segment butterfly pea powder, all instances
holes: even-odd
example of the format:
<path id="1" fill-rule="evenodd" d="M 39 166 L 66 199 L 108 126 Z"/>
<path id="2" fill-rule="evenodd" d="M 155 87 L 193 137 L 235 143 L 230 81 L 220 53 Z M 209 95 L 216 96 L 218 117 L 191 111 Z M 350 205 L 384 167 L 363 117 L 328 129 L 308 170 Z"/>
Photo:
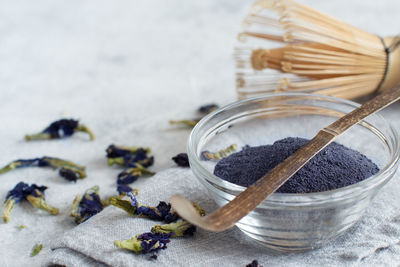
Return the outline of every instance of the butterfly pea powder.
<path id="1" fill-rule="evenodd" d="M 313 158 L 276 191 L 280 193 L 306 193 L 326 191 L 335 189 L 351 185 L 361 181 L 377 173 L 379 169 L 377 165 L 364 155 L 357 151 L 344 146 L 335 142 L 333 142 L 324 149 Z M 235 184 L 247 187 L 251 185 L 300 148 L 308 143 L 308 139 L 293 137 L 289 137 L 277 141 L 271 145 L 266 145 L 250 147 L 220 160 L 216 165 L 214 171 L 215 175 L 225 180 Z"/>

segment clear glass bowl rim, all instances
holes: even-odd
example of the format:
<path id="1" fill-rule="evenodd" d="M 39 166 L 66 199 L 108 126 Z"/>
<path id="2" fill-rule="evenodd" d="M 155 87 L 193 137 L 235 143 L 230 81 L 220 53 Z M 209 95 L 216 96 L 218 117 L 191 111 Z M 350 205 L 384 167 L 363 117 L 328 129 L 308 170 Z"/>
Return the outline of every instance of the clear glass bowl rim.
<path id="1" fill-rule="evenodd" d="M 378 173 L 362 181 L 355 184 L 333 190 L 320 192 L 308 193 L 275 193 L 270 196 L 263 202 L 280 203 L 291 203 L 321 201 L 331 201 L 334 199 L 342 200 L 345 198 L 351 198 L 355 195 L 369 190 L 384 182 L 393 174 L 400 158 L 400 152 L 399 135 L 396 129 L 378 112 L 374 114 L 384 123 L 391 136 L 384 136 L 392 142 L 392 149 L 390 159 L 384 167 L 382 167 Z M 216 176 L 203 167 L 197 154 L 196 143 L 196 137 L 201 129 L 216 115 L 225 111 L 247 103 L 247 102 L 263 100 L 270 98 L 289 96 L 296 97 L 309 97 L 328 100 L 342 104 L 346 104 L 354 109 L 360 107 L 361 105 L 353 101 L 325 95 L 302 93 L 284 92 L 286 93 L 274 93 L 266 94 L 237 101 L 220 108 L 207 115 L 199 121 L 193 129 L 189 137 L 187 145 L 187 149 L 190 166 L 207 177 L 207 183 L 212 183 L 217 186 L 223 188 L 225 192 L 233 196 L 239 194 L 247 188 L 226 181 Z"/>

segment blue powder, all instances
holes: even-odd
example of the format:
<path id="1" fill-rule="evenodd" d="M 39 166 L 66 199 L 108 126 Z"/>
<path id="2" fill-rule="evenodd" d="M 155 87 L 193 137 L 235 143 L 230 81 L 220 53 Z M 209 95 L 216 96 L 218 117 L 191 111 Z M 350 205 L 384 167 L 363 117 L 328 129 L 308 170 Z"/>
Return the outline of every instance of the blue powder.
<path id="1" fill-rule="evenodd" d="M 379 169 L 376 164 L 359 152 L 334 142 L 333 142 L 312 159 L 283 185 L 276 191 L 282 193 L 305 193 L 327 191 L 347 186 L 361 181 L 377 173 Z M 214 170 L 214 174 L 223 179 L 232 183 L 247 187 L 252 184 L 300 148 L 310 141 L 306 139 L 289 137 L 278 141 L 271 145 L 266 145 L 248 148 L 233 154 L 219 161 L 216 165 Z"/>

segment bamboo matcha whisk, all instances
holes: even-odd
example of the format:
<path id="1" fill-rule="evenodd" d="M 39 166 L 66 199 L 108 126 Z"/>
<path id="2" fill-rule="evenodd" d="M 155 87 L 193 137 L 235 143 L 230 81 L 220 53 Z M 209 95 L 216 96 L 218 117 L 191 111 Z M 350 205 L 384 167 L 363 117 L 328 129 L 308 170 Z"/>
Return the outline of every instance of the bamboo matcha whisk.
<path id="1" fill-rule="evenodd" d="M 309 7 L 290 0 L 259 0 L 252 6 L 250 14 L 244 20 L 244 32 L 239 34 L 239 40 L 245 40 L 249 37 L 281 44 L 277 47 L 269 49 L 235 48 L 235 57 L 237 65 L 237 90 L 239 98 L 243 98 L 272 91 L 299 91 L 330 95 L 349 99 L 359 97 L 373 92 L 377 90 L 389 88 L 400 82 L 400 49 L 397 49 L 400 44 L 400 37 L 393 37 L 381 38 L 376 35 L 368 33 Z M 278 15 L 275 19 L 266 13 L 272 12 Z"/>

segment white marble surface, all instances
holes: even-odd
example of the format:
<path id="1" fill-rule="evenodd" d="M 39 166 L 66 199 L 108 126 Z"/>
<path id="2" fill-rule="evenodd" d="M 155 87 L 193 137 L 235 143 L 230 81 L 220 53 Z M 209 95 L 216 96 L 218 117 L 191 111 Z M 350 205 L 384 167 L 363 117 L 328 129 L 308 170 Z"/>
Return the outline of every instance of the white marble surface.
<path id="1" fill-rule="evenodd" d="M 177 153 L 184 151 L 189 131 L 168 126 L 168 119 L 190 117 L 199 105 L 210 102 L 225 104 L 235 100 L 232 51 L 241 22 L 251 2 L 238 0 L 168 1 L 155 0 L 139 1 L 118 0 L 110 1 L 90 0 L 38 1 L 16 0 L 12 1 L 0 1 L 0 119 L 2 127 L 0 134 L 0 146 L 2 150 L 0 165 L 6 164 L 11 160 L 45 155 L 62 157 L 87 165 L 89 178 L 74 184 L 67 183 L 50 170 L 36 169 L 20 170 L 1 176 L 0 198 L 4 198 L 8 190 L 21 180 L 49 186 L 47 197 L 48 202 L 60 208 L 61 215 L 54 217 L 33 210 L 28 204 L 14 208 L 10 224 L 0 224 L 0 266 L 42 266 L 50 252 L 47 243 L 74 226 L 67 214 L 70 203 L 75 195 L 95 184 L 100 185 L 103 197 L 114 194 L 117 169 L 106 167 L 103 150 L 111 143 L 144 145 L 152 147 L 156 160 L 154 170 L 161 170 L 173 165 L 170 158 Z M 319 1 L 302 1 L 370 32 L 386 35 L 398 33 L 400 2 L 395 0 Z M 94 129 L 97 139 L 90 143 L 85 135 L 78 135 L 68 140 L 28 143 L 23 141 L 23 134 L 38 131 L 52 121 L 61 117 L 76 117 Z M 383 113 L 400 130 L 399 112 L 400 107 L 399 102 Z M 28 257 L 35 243 L 44 243 L 44 250 L 34 258 Z M 25 223 L 28 228 L 21 230 L 16 227 Z M 398 176 L 393 183 L 398 183 Z"/>

